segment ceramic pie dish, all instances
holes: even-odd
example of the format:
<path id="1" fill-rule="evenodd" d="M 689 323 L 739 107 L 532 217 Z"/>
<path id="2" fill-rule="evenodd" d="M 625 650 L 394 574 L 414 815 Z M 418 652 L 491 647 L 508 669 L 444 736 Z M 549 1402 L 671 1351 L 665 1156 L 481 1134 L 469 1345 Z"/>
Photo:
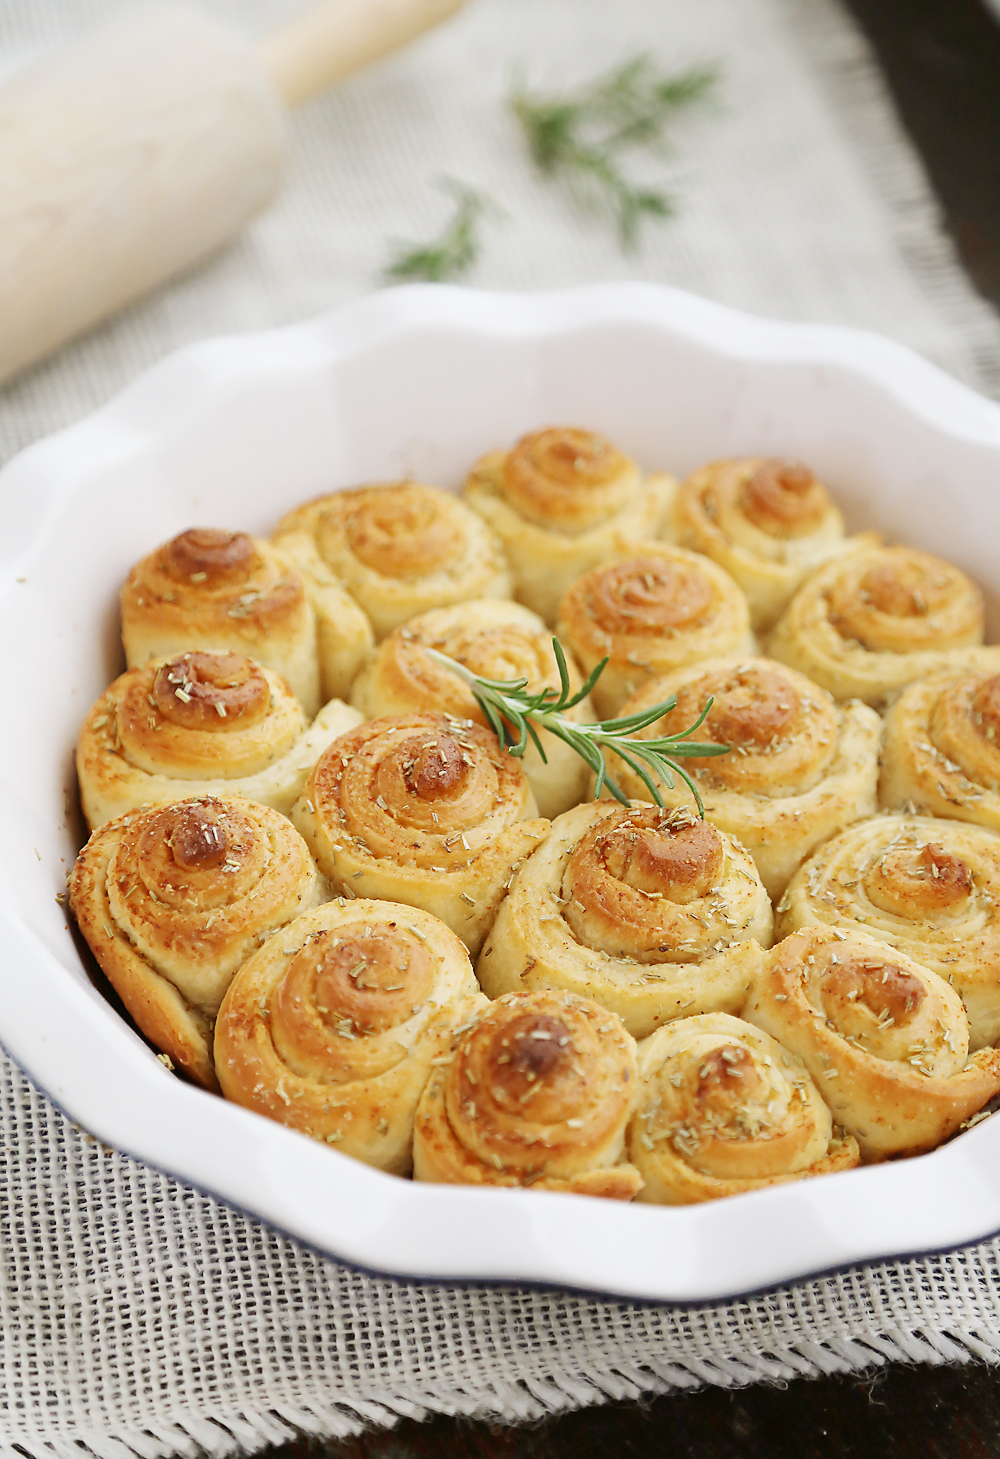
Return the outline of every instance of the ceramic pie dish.
<path id="1" fill-rule="evenodd" d="M 1000 1121 L 987 1119 L 932 1154 L 687 1208 L 636 1206 L 541 1192 L 416 1185 L 378 1172 L 174 1078 L 89 979 L 57 897 L 80 842 L 71 754 L 82 714 L 120 669 L 116 592 L 129 566 L 154 545 L 194 523 L 267 532 L 291 505 L 338 486 L 407 475 L 454 488 L 475 457 L 545 423 L 578 423 L 604 432 L 645 465 L 685 473 L 714 456 L 783 454 L 807 459 L 844 507 L 851 527 L 870 526 L 954 560 L 987 588 L 995 641 L 1000 568 L 1000 410 L 898 346 L 856 331 L 763 322 L 664 288 L 623 284 L 540 295 L 492 295 L 420 286 L 382 293 L 303 326 L 200 344 L 168 359 L 88 420 L 23 452 L 0 473 L 0 640 L 5 668 L 0 730 L 0 1043 L 61 1108 L 101 1139 L 338 1258 L 377 1272 L 428 1279 L 537 1282 L 646 1299 L 692 1302 L 727 1297 L 856 1262 L 958 1246 L 1000 1229 Z"/>

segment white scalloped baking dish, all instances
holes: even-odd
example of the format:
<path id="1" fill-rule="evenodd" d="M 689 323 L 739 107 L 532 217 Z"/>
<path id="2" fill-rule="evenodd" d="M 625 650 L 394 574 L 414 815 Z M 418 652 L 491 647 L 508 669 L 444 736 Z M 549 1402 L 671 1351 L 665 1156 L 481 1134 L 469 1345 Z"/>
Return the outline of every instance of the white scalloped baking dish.
<path id="1" fill-rule="evenodd" d="M 986 585 L 994 611 L 1000 586 L 1000 410 L 893 343 L 850 330 L 766 323 L 661 287 L 621 284 L 535 296 L 489 295 L 420 285 L 379 294 L 304 326 L 199 344 L 170 358 L 89 419 L 19 455 L 0 475 L 0 639 L 5 667 L 0 743 L 0 1042 L 65 1111 L 95 1135 L 335 1256 L 380 1272 L 417 1277 L 541 1282 L 645 1298 L 694 1301 L 733 1295 L 870 1258 L 947 1248 L 1000 1230 L 1000 1120 L 987 1120 L 933 1154 L 684 1209 L 658 1208 L 547 1193 L 422 1186 L 381 1174 L 172 1077 L 91 984 L 56 899 L 77 849 L 72 811 L 72 745 L 84 710 L 120 669 L 115 592 L 129 565 L 156 544 L 193 523 L 267 531 L 289 506 L 332 487 L 408 474 L 453 487 L 475 456 L 544 423 L 577 423 L 604 431 L 645 465 L 684 473 L 711 457 L 744 452 L 803 456 L 827 482 L 852 519 L 951 557 Z"/>

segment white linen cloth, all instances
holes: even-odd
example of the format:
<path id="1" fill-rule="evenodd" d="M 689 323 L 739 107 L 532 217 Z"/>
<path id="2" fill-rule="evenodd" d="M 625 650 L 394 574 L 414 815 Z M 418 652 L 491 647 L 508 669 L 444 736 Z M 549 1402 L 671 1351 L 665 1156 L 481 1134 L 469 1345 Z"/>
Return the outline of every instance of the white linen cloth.
<path id="1" fill-rule="evenodd" d="M 1000 395 L 1000 323 L 958 269 L 915 155 L 897 125 L 863 41 L 831 0 L 476 0 L 448 27 L 303 108 L 293 121 L 289 173 L 281 199 L 227 251 L 0 392 L 0 458 L 91 410 L 157 358 L 192 339 L 302 319 L 376 287 L 395 240 L 426 241 L 444 226 L 453 204 L 432 185 L 444 174 L 489 193 L 504 214 L 483 224 L 481 256 L 468 281 L 480 287 L 527 290 L 631 276 L 667 282 L 764 315 L 862 325 L 899 338 L 977 387 Z M 0 1225 L 0 1456 L 118 1456 L 251 1450 L 301 1431 L 334 1437 L 401 1416 L 443 1412 L 516 1420 L 596 1401 L 705 1383 L 734 1384 L 853 1369 L 894 1359 L 1000 1361 L 1000 1244 L 992 1240 L 960 1253 L 882 1264 L 728 1304 L 682 1310 L 530 1290 L 434 1287 L 372 1279 L 317 1256 L 202 1195 L 107 1149 L 76 1129 L 6 1060 L 0 1067 L 3 1203 Z M 675 219 L 645 225 L 639 251 L 623 257 L 612 225 L 535 175 L 503 100 L 519 65 L 529 82 L 549 89 L 582 81 L 642 50 L 668 68 L 709 60 L 720 65 L 719 99 L 677 123 L 674 153 L 640 166 L 646 181 L 666 180 L 679 201 Z M 8 0 L 0 12 L 0 68 L 5 72 L 113 11 L 113 0 Z M 207 11 L 257 35 L 295 11 L 295 0 L 202 0 Z"/>

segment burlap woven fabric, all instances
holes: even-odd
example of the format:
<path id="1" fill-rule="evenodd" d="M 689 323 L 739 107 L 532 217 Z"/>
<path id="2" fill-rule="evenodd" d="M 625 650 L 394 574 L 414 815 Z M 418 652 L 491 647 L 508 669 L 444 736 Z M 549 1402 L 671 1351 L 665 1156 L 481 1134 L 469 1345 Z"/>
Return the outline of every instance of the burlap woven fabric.
<path id="1" fill-rule="evenodd" d="M 973 385 L 1000 395 L 1000 324 L 957 268 L 918 164 L 892 115 L 864 44 L 831 0 L 475 0 L 451 26 L 303 109 L 293 122 L 289 177 L 280 201 L 225 253 L 0 393 L 0 456 L 86 413 L 171 349 L 197 338 L 299 320 L 376 287 L 394 239 L 426 240 L 442 227 L 452 205 L 433 183 L 443 173 L 488 192 L 504 211 L 484 226 L 482 255 L 468 281 L 484 288 L 538 288 L 631 276 L 668 282 L 765 315 L 862 325 L 902 339 Z M 959 1254 L 875 1266 L 727 1305 L 676 1309 L 510 1289 L 423 1287 L 355 1274 L 99 1144 L 73 1127 L 6 1062 L 0 1086 L 3 1125 L 0 1320 L 0 1454 L 67 1456 L 249 1451 L 299 1430 L 334 1436 L 402 1416 L 442 1412 L 515 1420 L 602 1400 L 703 1383 L 734 1384 L 851 1369 L 888 1361 L 1000 1360 L 1000 1248 L 992 1241 Z M 539 86 L 571 84 L 645 49 L 667 67 L 711 59 L 721 68 L 719 99 L 677 126 L 675 152 L 644 165 L 646 180 L 666 178 L 679 201 L 677 218 L 647 227 L 639 253 L 623 257 L 611 226 L 535 176 L 503 101 L 517 64 Z M 0 68 L 9 69 L 111 12 L 116 0 L 8 0 L 0 17 Z M 204 0 L 204 9 L 258 34 L 294 10 L 296 0 Z"/>
<path id="2" fill-rule="evenodd" d="M 0 1075 L 5 1198 L 1 1233 L 0 1348 L 5 1400 L 0 1453 L 79 1459 L 81 1447 L 101 1456 L 225 1453 L 278 1442 L 300 1432 L 329 1437 L 434 1412 L 510 1420 L 527 1419 L 599 1401 L 704 1384 L 737 1385 L 855 1369 L 895 1359 L 935 1363 L 1000 1358 L 1000 1241 L 947 1256 L 880 1265 L 727 1304 L 673 1308 L 510 1288 L 424 1286 L 371 1278 L 331 1262 L 170 1179 L 113 1152 L 72 1126 L 5 1059 Z"/>

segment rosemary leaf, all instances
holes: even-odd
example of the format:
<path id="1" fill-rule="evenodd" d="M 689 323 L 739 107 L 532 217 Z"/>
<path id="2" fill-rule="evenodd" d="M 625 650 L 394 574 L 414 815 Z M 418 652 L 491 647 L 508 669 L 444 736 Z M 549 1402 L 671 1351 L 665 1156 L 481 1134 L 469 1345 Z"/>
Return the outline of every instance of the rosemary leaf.
<path id="1" fill-rule="evenodd" d="M 471 269 L 478 255 L 477 223 L 488 206 L 486 199 L 474 189 L 450 180 L 445 180 L 442 186 L 456 197 L 456 209 L 451 221 L 437 238 L 428 244 L 405 247 L 385 268 L 385 278 L 392 281 L 415 280 L 442 282 L 459 278 Z"/>
<path id="2" fill-rule="evenodd" d="M 635 737 L 635 731 L 646 727 L 676 707 L 676 697 L 632 715 L 584 725 L 569 719 L 565 714 L 593 687 L 607 663 L 606 658 L 593 669 L 581 691 L 573 695 L 564 651 L 557 637 L 552 642 L 560 677 L 560 687 L 529 692 L 525 677 L 510 681 L 486 679 L 435 649 L 426 649 L 429 657 L 461 678 L 470 688 L 491 729 L 512 756 L 522 757 L 530 740 L 546 759 L 537 731 L 543 729 L 570 745 L 597 775 L 596 796 L 604 788 L 624 805 L 628 798 L 609 773 L 604 751 L 618 756 L 640 779 L 657 805 L 665 805 L 657 781 L 673 790 L 675 773 L 690 789 L 702 818 L 705 810 L 696 783 L 678 761 L 687 757 L 712 756 L 728 753 L 728 746 L 693 741 L 690 737 L 704 722 L 714 702 L 709 698 L 697 719 L 680 732 L 643 739 Z"/>
<path id="3" fill-rule="evenodd" d="M 616 216 L 623 249 L 634 248 L 643 218 L 665 218 L 673 212 L 673 200 L 666 192 L 634 185 L 623 170 L 621 154 L 640 147 L 663 150 L 666 124 L 678 111 L 706 97 L 716 83 L 716 71 L 709 67 L 697 67 L 673 76 L 658 76 L 650 56 L 642 54 L 566 96 L 546 96 L 515 89 L 508 102 L 521 125 L 534 160 L 543 174 L 563 176 L 575 190 L 611 209 Z"/>

